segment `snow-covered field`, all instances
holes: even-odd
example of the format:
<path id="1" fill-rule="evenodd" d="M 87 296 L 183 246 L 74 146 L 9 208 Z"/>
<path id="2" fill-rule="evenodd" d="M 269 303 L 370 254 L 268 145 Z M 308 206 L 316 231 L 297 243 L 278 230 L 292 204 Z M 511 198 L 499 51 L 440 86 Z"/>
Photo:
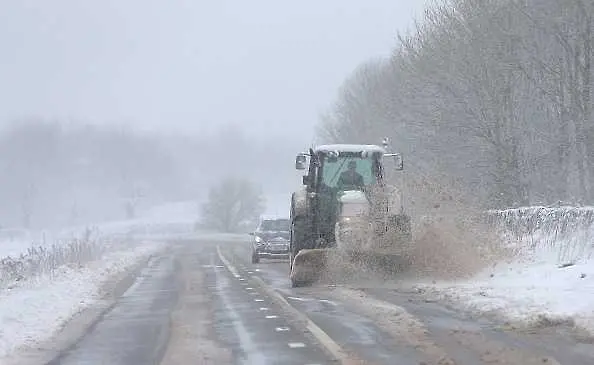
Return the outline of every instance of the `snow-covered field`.
<path id="1" fill-rule="evenodd" d="M 90 227 L 73 227 L 57 232 L 5 232 L 4 239 L 0 239 L 0 361 L 18 349 L 32 348 L 56 334 L 64 324 L 76 314 L 101 301 L 103 296 L 102 287 L 109 281 L 126 274 L 141 262 L 165 248 L 164 233 L 189 234 L 193 229 L 193 220 L 191 216 L 184 217 L 179 208 L 167 207 L 148 212 L 140 219 L 117 222 L 110 222 Z"/>
<path id="2" fill-rule="evenodd" d="M 71 227 L 57 232 L 28 232 L 20 230 L 0 230 L 0 364 L 11 359 L 22 349 L 31 349 L 50 339 L 75 315 L 94 305 L 99 304 L 106 293 L 102 292 L 105 284 L 124 276 L 142 262 L 166 248 L 165 242 L 170 239 L 187 237 L 223 240 L 248 240 L 247 235 L 228 235 L 195 232 L 196 208 L 193 202 L 180 202 L 157 207 L 145 212 L 138 219 L 97 224 L 92 226 Z"/>
<path id="3" fill-rule="evenodd" d="M 489 312 L 532 325 L 549 325 L 557 323 L 574 324 L 585 329 L 594 335 L 594 208 L 588 207 L 577 208 L 569 207 L 552 208 L 540 207 L 529 207 L 488 213 L 490 221 L 501 229 L 500 232 L 513 254 L 510 258 L 484 270 L 471 279 L 460 281 L 441 281 L 429 283 L 416 284 L 416 287 L 432 291 L 461 303 L 469 309 L 478 312 Z"/>
<path id="4" fill-rule="evenodd" d="M 73 316 L 101 300 L 104 294 L 101 290 L 104 283 L 116 276 L 129 271 L 142 260 L 162 249 L 163 244 L 155 242 L 124 243 L 118 250 L 107 252 L 81 266 L 68 264 L 57 267 L 50 275 L 41 275 L 24 280 L 10 288 L 0 289 L 0 360 L 20 348 L 34 348 L 42 342 L 49 339 Z"/>

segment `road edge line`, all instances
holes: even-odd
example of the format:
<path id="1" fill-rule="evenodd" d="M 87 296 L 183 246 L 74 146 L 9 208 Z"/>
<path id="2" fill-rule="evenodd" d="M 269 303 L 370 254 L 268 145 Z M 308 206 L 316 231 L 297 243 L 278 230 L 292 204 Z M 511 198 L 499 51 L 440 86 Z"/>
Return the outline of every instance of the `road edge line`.
<path id="1" fill-rule="evenodd" d="M 279 303 L 279 305 L 305 324 L 305 327 L 329 353 L 342 363 L 348 360 L 349 356 L 339 344 L 335 342 L 332 338 L 319 327 L 306 315 L 298 310 L 287 301 L 283 296 L 273 289 L 260 278 L 256 276 L 251 276 L 250 279 L 256 281 L 261 288 L 265 291 L 267 295 L 271 297 Z M 225 258 L 220 249 L 219 245 L 217 245 L 217 254 L 227 269 L 235 276 L 239 276 L 239 273 L 235 267 Z"/>

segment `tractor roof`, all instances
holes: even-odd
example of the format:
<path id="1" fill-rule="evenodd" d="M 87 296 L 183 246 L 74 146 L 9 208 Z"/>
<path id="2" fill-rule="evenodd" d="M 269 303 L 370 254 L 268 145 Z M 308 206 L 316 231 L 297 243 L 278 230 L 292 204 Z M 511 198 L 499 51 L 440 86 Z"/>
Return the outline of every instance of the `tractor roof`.
<path id="1" fill-rule="evenodd" d="M 375 153 L 374 152 L 383 154 L 387 152 L 385 149 L 377 145 L 350 144 L 333 144 L 329 145 L 321 145 L 314 148 L 314 152 L 319 153 L 325 153 L 333 151 L 344 152 L 356 152 L 354 153 L 366 151 L 371 153 Z"/>

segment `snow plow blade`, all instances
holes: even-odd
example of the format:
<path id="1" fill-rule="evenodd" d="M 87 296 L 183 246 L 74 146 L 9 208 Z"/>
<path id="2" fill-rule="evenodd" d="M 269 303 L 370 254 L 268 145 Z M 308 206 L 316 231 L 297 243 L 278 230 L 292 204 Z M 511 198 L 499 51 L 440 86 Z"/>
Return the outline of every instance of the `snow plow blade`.
<path id="1" fill-rule="evenodd" d="M 365 272 L 380 275 L 386 278 L 393 276 L 406 270 L 407 266 L 407 260 L 402 253 L 375 251 L 348 251 L 348 255 L 350 259 L 350 265 L 356 267 L 359 272 Z"/>
<path id="2" fill-rule="evenodd" d="M 398 252 L 346 250 L 335 248 L 326 248 L 324 249 L 303 249 L 294 257 L 290 278 L 293 287 L 305 286 L 321 280 L 327 280 L 334 282 L 360 278 L 366 274 L 370 274 L 374 277 L 380 276 L 386 279 L 406 270 L 409 262 L 402 253 Z"/>
<path id="3" fill-rule="evenodd" d="M 323 275 L 327 267 L 327 262 L 330 249 L 301 249 L 293 259 L 293 261 L 290 276 L 291 282 L 293 287 L 308 285 L 320 279 Z"/>

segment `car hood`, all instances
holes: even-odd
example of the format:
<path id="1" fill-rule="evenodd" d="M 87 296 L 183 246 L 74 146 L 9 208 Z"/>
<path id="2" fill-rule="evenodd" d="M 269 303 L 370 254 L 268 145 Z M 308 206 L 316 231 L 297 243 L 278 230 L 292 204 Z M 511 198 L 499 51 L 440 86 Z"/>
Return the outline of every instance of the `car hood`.
<path id="1" fill-rule="evenodd" d="M 261 231 L 263 232 L 258 232 L 255 234 L 264 240 L 267 241 L 277 237 L 281 237 L 285 239 L 289 240 L 290 236 L 289 232 L 287 231 Z"/>

